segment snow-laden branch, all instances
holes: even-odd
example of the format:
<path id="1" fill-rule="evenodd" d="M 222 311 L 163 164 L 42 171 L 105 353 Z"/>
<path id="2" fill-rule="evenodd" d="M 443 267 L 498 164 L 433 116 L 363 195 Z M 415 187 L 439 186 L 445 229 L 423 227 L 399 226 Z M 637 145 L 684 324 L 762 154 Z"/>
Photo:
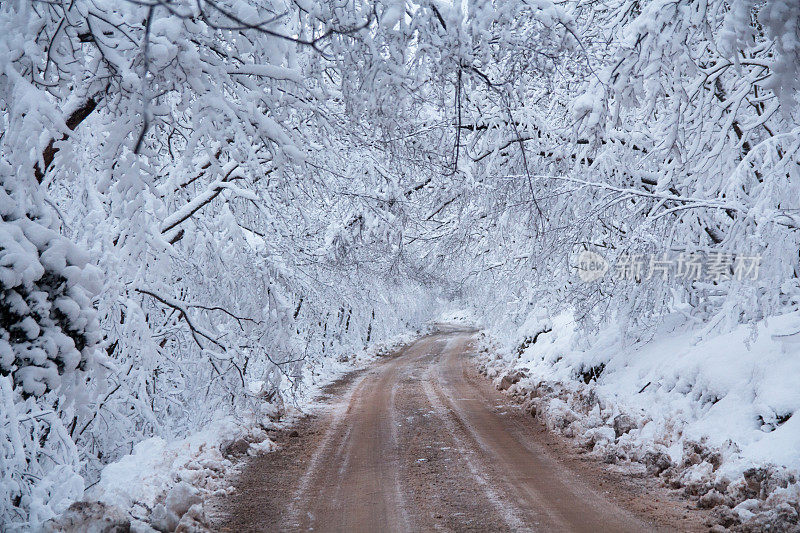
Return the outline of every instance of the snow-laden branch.
<path id="1" fill-rule="evenodd" d="M 222 167 L 223 177 L 210 183 L 205 190 L 163 221 L 160 230 L 162 234 L 166 233 L 173 229 L 183 222 L 191 218 L 194 214 L 212 201 L 226 189 L 227 182 L 234 179 L 240 179 L 244 177 L 239 168 L 239 164 L 232 161 Z"/>
<path id="2" fill-rule="evenodd" d="M 197 326 L 193 321 L 184 303 L 171 297 L 159 294 L 149 289 L 140 288 L 136 288 L 135 291 L 150 296 L 165 305 L 179 312 L 181 317 L 186 323 L 195 342 L 201 350 L 205 348 L 199 337 L 203 337 L 220 348 L 225 351 L 226 347 L 217 340 L 214 335 Z"/>
<path id="3" fill-rule="evenodd" d="M 632 188 L 615 186 L 607 183 L 590 181 L 566 176 L 548 175 L 534 175 L 533 178 L 566 182 L 590 188 L 612 191 L 628 197 L 641 197 L 666 202 L 674 202 L 684 204 L 655 213 L 652 218 L 659 218 L 672 213 L 689 209 L 703 209 L 722 210 L 728 212 L 735 212 L 749 215 L 752 210 L 739 203 L 683 196 L 665 193 L 655 193 Z M 773 209 L 768 212 L 769 216 L 765 218 L 778 224 L 793 229 L 800 229 L 800 216 L 787 210 Z M 527 177 L 523 175 L 505 175 L 495 177 L 505 179 L 519 179 Z"/>

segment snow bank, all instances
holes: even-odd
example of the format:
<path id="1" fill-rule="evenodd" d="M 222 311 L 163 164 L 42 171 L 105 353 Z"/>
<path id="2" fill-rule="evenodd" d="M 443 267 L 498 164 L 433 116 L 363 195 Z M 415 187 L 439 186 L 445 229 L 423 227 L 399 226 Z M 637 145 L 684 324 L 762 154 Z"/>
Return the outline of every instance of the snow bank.
<path id="1" fill-rule="evenodd" d="M 517 397 L 534 416 L 540 416 L 550 428 L 576 440 L 609 463 L 623 463 L 662 477 L 666 483 L 698 498 L 699 506 L 713 508 L 721 525 L 759 528 L 766 524 L 790 527 L 798 522 L 800 486 L 800 415 L 800 385 L 800 313 L 789 314 L 714 336 L 688 326 L 683 318 L 667 317 L 660 328 L 646 337 L 636 339 L 624 338 L 619 327 L 608 327 L 589 337 L 579 332 L 571 315 L 562 314 L 552 318 L 533 312 L 518 330 L 493 342 L 485 336 L 483 372 L 495 379 L 497 387 Z"/>
<path id="2" fill-rule="evenodd" d="M 132 453 L 105 467 L 98 483 L 84 493 L 84 500 L 71 505 L 67 511 L 45 525 L 45 531 L 102 531 L 110 525 L 129 526 L 135 531 L 173 531 L 180 525 L 187 529 L 204 530 L 206 522 L 204 502 L 211 495 L 232 490 L 226 478 L 234 464 L 233 459 L 236 455 L 273 450 L 275 446 L 261 426 L 246 425 L 229 418 L 209 425 L 206 429 L 179 440 L 169 442 L 157 437 L 147 439 L 134 446 Z"/>
<path id="3" fill-rule="evenodd" d="M 201 494 L 215 491 L 220 489 L 226 471 L 233 466 L 229 458 L 232 444 L 241 441 L 259 445 L 272 443 L 261 428 L 244 427 L 229 419 L 215 424 L 206 430 L 195 433 L 184 439 L 168 442 L 160 438 L 151 438 L 136 444 L 132 453 L 105 467 L 102 472 L 100 481 L 88 494 L 89 498 L 111 505 L 130 510 L 133 516 L 144 521 L 153 521 L 171 531 L 191 506 L 202 501 Z"/>

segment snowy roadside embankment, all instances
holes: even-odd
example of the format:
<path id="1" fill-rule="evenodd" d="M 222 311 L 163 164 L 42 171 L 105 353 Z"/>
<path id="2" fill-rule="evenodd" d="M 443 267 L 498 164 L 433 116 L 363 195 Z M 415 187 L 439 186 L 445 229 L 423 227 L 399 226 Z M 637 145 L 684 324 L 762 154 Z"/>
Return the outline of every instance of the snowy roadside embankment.
<path id="1" fill-rule="evenodd" d="M 234 490 L 230 482 L 245 457 L 273 451 L 277 446 L 270 438 L 274 431 L 285 430 L 307 412 L 320 407 L 317 398 L 321 389 L 348 373 L 362 368 L 412 340 L 417 334 L 406 333 L 346 358 L 328 358 L 304 369 L 303 384 L 290 403 L 275 403 L 263 398 L 262 382 L 250 383 L 249 391 L 254 398 L 261 398 L 263 402 L 245 419 L 224 418 L 208 424 L 206 428 L 181 439 L 169 441 L 156 437 L 147 439 L 135 445 L 131 453 L 104 467 L 99 482 L 85 491 L 83 500 L 75 503 L 54 519 L 44 524 L 43 531 L 115 531 L 114 527 L 144 533 L 159 531 L 207 531 L 209 521 L 207 504 L 210 498 Z"/>
<path id="2" fill-rule="evenodd" d="M 226 477 L 235 464 L 235 456 L 244 453 L 251 454 L 274 449 L 263 424 L 247 425 L 229 418 L 211 424 L 205 429 L 182 439 L 169 442 L 157 437 L 147 439 L 135 445 L 132 453 L 105 467 L 97 484 L 86 492 L 83 501 L 76 503 L 54 520 L 45 524 L 45 531 L 112 531 L 114 526 L 140 532 L 186 530 L 205 530 L 206 518 L 205 500 L 216 493 L 229 490 Z"/>
<path id="3" fill-rule="evenodd" d="M 618 328 L 609 327 L 589 337 L 579 332 L 569 313 L 550 319 L 534 314 L 515 332 L 505 337 L 483 337 L 484 371 L 499 387 L 517 398 L 552 430 L 577 441 L 605 461 L 660 477 L 670 488 L 681 488 L 703 508 L 713 508 L 717 526 L 746 530 L 791 530 L 798 527 L 800 511 L 800 414 L 800 357 L 800 314 L 793 313 L 715 336 L 700 335 L 679 318 L 668 320 L 648 338 L 626 340 Z"/>

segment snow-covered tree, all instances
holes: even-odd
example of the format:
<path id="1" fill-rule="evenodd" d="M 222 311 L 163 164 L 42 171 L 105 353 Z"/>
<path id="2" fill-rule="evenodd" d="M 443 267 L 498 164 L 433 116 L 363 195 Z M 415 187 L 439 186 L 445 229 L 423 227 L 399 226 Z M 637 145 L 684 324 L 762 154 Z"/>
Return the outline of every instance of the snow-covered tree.
<path id="1" fill-rule="evenodd" d="M 223 414 L 243 415 L 263 406 L 247 392 L 251 383 L 261 383 L 273 415 L 302 385 L 303 371 L 329 358 L 343 356 L 435 314 L 438 297 L 471 299 L 491 316 L 523 316 L 533 301 L 574 308 L 587 324 L 603 320 L 642 321 L 673 307 L 708 324 L 748 322 L 798 305 L 798 216 L 800 7 L 794 0 L 601 0 L 470 0 L 466 2 L 229 0 L 122 1 L 116 0 L 12 0 L 0 3 L 0 286 L 0 442 L 2 446 L 0 521 L 41 522 L 79 493 L 100 468 L 149 435 L 182 435 Z M 681 280 L 668 284 L 654 277 L 584 283 L 576 278 L 574 255 L 583 250 L 599 251 L 612 262 L 642 254 L 691 253 L 762 256 L 760 279 Z"/>

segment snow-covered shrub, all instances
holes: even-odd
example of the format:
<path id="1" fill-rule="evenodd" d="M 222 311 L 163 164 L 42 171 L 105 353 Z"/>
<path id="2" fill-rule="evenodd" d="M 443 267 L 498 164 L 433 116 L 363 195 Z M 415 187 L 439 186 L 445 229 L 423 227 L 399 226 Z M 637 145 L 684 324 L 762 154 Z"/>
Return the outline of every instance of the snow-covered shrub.
<path id="1" fill-rule="evenodd" d="M 52 228 L 49 208 L 28 202 L 22 187 L 14 187 L 8 163 L 0 159 L 0 523 L 12 524 L 39 523 L 60 511 L 82 494 L 81 458 L 72 436 L 86 406 L 87 386 L 95 360 L 100 334 L 92 300 L 100 283 L 96 270 L 89 265 L 87 254 Z"/>
<path id="2" fill-rule="evenodd" d="M 98 324 L 90 299 L 95 295 L 98 285 L 96 270 L 87 267 L 87 254 L 51 228 L 19 211 L 19 206 L 0 184 L 0 375 L 11 376 L 14 385 L 24 397 L 34 396 L 38 397 L 75 381 L 74 373 L 84 371 L 91 362 L 93 351 L 99 339 Z"/>

